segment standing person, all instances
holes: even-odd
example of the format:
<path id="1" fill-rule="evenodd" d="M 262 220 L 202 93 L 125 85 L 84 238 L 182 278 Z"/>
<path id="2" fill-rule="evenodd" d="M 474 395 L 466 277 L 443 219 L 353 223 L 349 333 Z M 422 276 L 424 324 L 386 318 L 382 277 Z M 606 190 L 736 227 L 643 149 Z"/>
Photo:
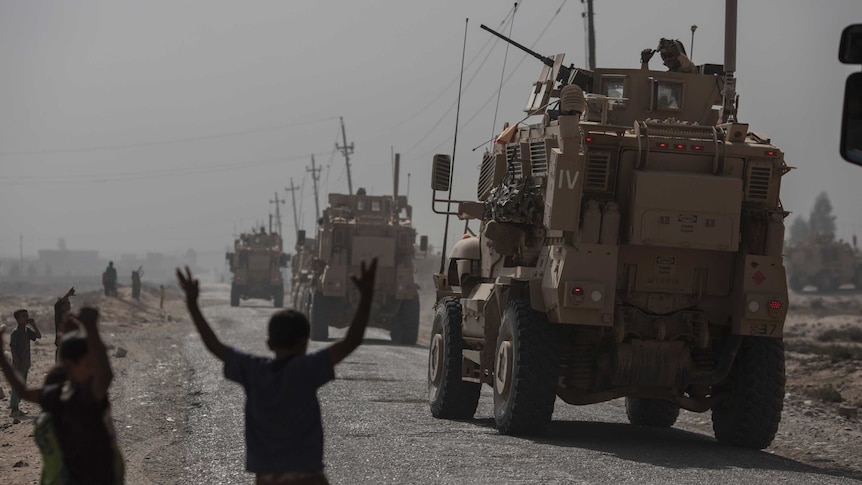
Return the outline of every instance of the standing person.
<path id="1" fill-rule="evenodd" d="M 111 260 L 108 265 L 105 271 L 103 277 L 105 288 L 105 296 L 117 296 L 117 272 Z"/>
<path id="2" fill-rule="evenodd" d="M 26 384 L 29 370 L 31 366 L 31 355 L 30 342 L 38 339 L 43 336 L 26 309 L 16 310 L 13 315 L 16 321 L 17 325 L 16 329 L 12 331 L 10 338 L 10 343 L 12 358 L 12 366 L 18 373 L 22 381 Z M 15 417 L 19 417 L 26 414 L 19 409 L 21 396 L 13 386 L 10 398 L 10 416 Z"/>
<path id="3" fill-rule="evenodd" d="M 199 285 L 187 266 L 185 276 L 178 268 L 177 276 L 194 323 L 207 349 L 224 363 L 224 377 L 242 385 L 246 395 L 245 414 L 246 470 L 256 474 L 257 485 L 305 484 L 310 485 L 329 484 L 323 470 L 323 433 L 319 403 L 316 394 L 317 389 L 334 378 L 334 367 L 361 344 L 370 314 L 377 263 L 376 257 L 368 267 L 362 262 L 360 277 L 351 276 L 361 295 L 359 305 L 344 339 L 311 354 L 307 354 L 310 332 L 309 322 L 302 313 L 292 310 L 283 310 L 272 315 L 268 325 L 268 346 L 275 354 L 274 358 L 253 356 L 223 344 L 217 337 L 203 316 L 198 305 Z"/>
<path id="4" fill-rule="evenodd" d="M 140 299 L 141 283 L 141 277 L 143 276 L 143 272 L 142 267 L 140 267 L 132 272 L 132 297 L 136 299 Z"/>
<path id="5" fill-rule="evenodd" d="M 160 285 L 160 304 L 159 308 L 162 309 L 163 309 L 164 302 L 165 296 L 165 290 L 164 285 Z"/>
<path id="6" fill-rule="evenodd" d="M 75 295 L 75 289 L 73 286 L 64 296 L 58 299 L 54 306 L 54 319 L 55 341 L 55 362 L 59 363 L 59 343 L 61 338 L 64 333 L 75 329 L 74 323 L 67 320 L 71 312 L 71 306 L 70 297 Z"/>
<path id="7" fill-rule="evenodd" d="M 60 477 L 59 481 L 50 483 L 111 485 L 124 483 L 124 467 L 121 454 L 118 447 L 111 417 L 108 392 L 113 376 L 106 349 L 97 329 L 98 312 L 95 308 L 84 307 L 78 316 L 72 316 L 84 331 L 69 332 L 61 338 L 60 349 L 61 365 L 50 373 L 43 388 L 28 389 L 14 371 L 5 357 L 0 352 L 0 368 L 13 389 L 25 400 L 42 405 L 40 420 L 47 419 L 53 424 L 52 428 L 61 456 L 58 460 L 56 450 L 51 450 L 52 464 L 58 464 L 62 469 L 43 470 L 43 484 L 46 477 Z M 4 330 L 0 330 L 0 343 L 2 343 Z M 45 455 L 44 446 L 41 451 Z"/>

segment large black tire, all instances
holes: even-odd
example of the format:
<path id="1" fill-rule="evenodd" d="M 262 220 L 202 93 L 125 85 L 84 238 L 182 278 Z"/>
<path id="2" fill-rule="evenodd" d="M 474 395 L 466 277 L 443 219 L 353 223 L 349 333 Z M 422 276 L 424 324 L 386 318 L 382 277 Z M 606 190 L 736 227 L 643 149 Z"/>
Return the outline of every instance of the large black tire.
<path id="1" fill-rule="evenodd" d="M 431 344 L 429 348 L 428 382 L 429 400 L 432 415 L 437 418 L 448 419 L 468 419 L 473 417 L 477 407 L 481 389 L 481 383 L 464 381 L 461 379 L 462 367 L 462 351 L 465 346 L 461 331 L 462 315 L 459 299 L 455 297 L 445 297 L 439 301 L 436 307 L 432 329 Z"/>
<path id="2" fill-rule="evenodd" d="M 553 413 L 559 369 L 559 357 L 558 342 L 553 328 L 544 314 L 531 309 L 529 300 L 522 299 L 510 302 L 503 315 L 497 342 L 494 371 L 494 410 L 496 427 L 501 433 L 513 435 L 541 434 L 549 425 Z"/>
<path id="3" fill-rule="evenodd" d="M 415 345 L 417 341 L 418 337 L 420 314 L 420 307 L 418 298 L 411 300 L 402 300 L 398 310 L 391 324 L 390 331 L 391 340 L 395 343 L 403 345 Z"/>
<path id="4" fill-rule="evenodd" d="M 789 279 L 788 283 L 791 290 L 795 292 L 802 292 L 806 285 L 806 281 L 800 276 L 796 275 L 792 275 Z"/>
<path id="5" fill-rule="evenodd" d="M 712 411 L 712 420 L 715 437 L 721 443 L 745 448 L 760 449 L 768 447 L 774 438 L 781 419 L 785 389 L 785 361 L 783 341 L 781 339 L 758 337 L 745 337 L 742 342 L 731 372 L 727 386 L 723 390 L 729 391 L 730 395 L 726 399 L 718 401 Z"/>
<path id="6" fill-rule="evenodd" d="M 234 283 L 232 283 L 231 286 L 230 300 L 230 304 L 233 308 L 239 306 L 240 300 L 240 288 Z"/>
<path id="7" fill-rule="evenodd" d="M 676 421 L 680 412 L 680 406 L 672 402 L 658 399 L 626 397 L 626 412 L 630 423 L 636 425 L 665 428 L 671 427 Z"/>
<path id="8" fill-rule="evenodd" d="M 312 297 L 309 311 L 311 330 L 311 340 L 324 341 L 328 340 L 329 323 L 331 322 L 332 309 L 330 305 L 332 305 L 328 298 L 319 292 L 315 292 Z"/>
<path id="9" fill-rule="evenodd" d="M 284 305 L 284 298 L 285 294 L 283 285 L 278 285 L 273 288 L 273 303 L 275 308 L 282 308 Z"/>

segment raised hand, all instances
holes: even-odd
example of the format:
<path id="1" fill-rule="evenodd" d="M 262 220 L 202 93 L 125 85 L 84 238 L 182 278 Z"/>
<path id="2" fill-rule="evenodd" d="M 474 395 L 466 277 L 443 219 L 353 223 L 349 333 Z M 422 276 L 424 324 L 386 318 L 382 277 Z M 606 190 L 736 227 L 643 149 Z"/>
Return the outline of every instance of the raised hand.
<path id="1" fill-rule="evenodd" d="M 375 256 L 367 268 L 364 260 L 360 266 L 360 276 L 357 278 L 354 274 L 350 277 L 363 296 L 367 296 L 373 293 L 378 260 Z"/>
<path id="2" fill-rule="evenodd" d="M 653 56 L 655 52 L 655 50 L 651 49 L 647 48 L 649 49 L 644 49 L 641 53 L 641 63 L 648 63 Z"/>
<path id="3" fill-rule="evenodd" d="M 193 277 L 188 266 L 185 266 L 185 276 L 179 268 L 177 268 L 176 272 L 179 283 L 186 295 L 187 303 L 192 303 L 197 301 L 199 294 L 199 281 Z"/>
<path id="4" fill-rule="evenodd" d="M 67 298 L 73 296 L 75 296 L 75 289 L 73 286 L 72 289 L 71 287 L 63 298 Z"/>

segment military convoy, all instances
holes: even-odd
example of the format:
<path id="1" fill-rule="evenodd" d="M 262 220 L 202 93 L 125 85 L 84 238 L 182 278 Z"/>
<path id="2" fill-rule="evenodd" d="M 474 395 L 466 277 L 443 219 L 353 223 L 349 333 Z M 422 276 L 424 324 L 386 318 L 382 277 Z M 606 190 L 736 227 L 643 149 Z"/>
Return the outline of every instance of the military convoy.
<path id="1" fill-rule="evenodd" d="M 283 307 L 285 291 L 282 273 L 282 268 L 287 266 L 289 256 L 283 252 L 281 235 L 274 233 L 268 233 L 262 227 L 259 232 L 244 233 L 234 240 L 234 251 L 226 253 L 226 259 L 232 274 L 230 300 L 230 304 L 235 307 L 239 305 L 241 300 L 256 298 L 272 300 L 274 307 L 279 308 Z"/>
<path id="2" fill-rule="evenodd" d="M 453 168 L 449 155 L 435 155 L 432 174 L 434 212 L 478 222 L 477 236 L 467 235 L 453 246 L 442 271 L 434 276 L 437 295 L 429 354 L 428 385 L 430 408 L 435 418 L 470 419 L 476 410 L 482 384 L 492 386 L 496 428 L 507 435 L 540 433 L 550 423 L 556 397 L 577 406 L 625 397 L 628 420 L 635 425 L 672 427 L 681 408 L 696 412 L 712 411 L 713 430 L 719 442 L 759 449 L 772 443 L 782 413 L 785 377 L 782 332 L 789 300 L 782 256 L 785 212 L 779 198 L 781 178 L 789 170 L 782 153 L 768 138 L 735 119 L 735 7 L 728 17 L 725 65 L 701 65 L 697 74 L 634 69 L 599 68 L 589 71 L 563 65 L 563 54 L 548 58 L 515 44 L 546 64 L 537 83 L 531 87 L 527 114 L 542 116 L 540 123 L 508 125 L 482 159 L 475 201 L 456 201 L 436 193 L 451 191 Z"/>
<path id="3" fill-rule="evenodd" d="M 801 292 L 809 285 L 814 286 L 819 292 L 828 292 L 836 290 L 841 286 L 847 284 L 853 284 L 857 290 L 862 290 L 862 257 L 855 247 L 844 241 L 836 241 L 832 235 L 819 235 L 808 239 L 802 243 L 791 245 L 786 248 L 785 259 L 787 263 L 788 283 L 792 291 Z"/>
<path id="4" fill-rule="evenodd" d="M 418 337 L 420 313 L 418 287 L 414 280 L 414 265 L 416 232 L 411 223 L 412 209 L 405 196 L 398 196 L 396 182 L 395 195 L 368 195 L 361 187 L 355 195 L 329 193 L 328 205 L 319 221 L 316 240 L 306 239 L 303 231 L 299 235 L 292 271 L 292 288 L 293 307 L 309 315 L 312 340 L 327 340 L 330 326 L 348 326 L 359 300 L 359 294 L 349 276 L 359 273 L 360 262 L 378 258 L 375 292 L 370 326 L 389 330 L 393 342 L 404 344 L 415 344 Z M 422 236 L 419 251 L 424 251 L 428 239 Z"/>

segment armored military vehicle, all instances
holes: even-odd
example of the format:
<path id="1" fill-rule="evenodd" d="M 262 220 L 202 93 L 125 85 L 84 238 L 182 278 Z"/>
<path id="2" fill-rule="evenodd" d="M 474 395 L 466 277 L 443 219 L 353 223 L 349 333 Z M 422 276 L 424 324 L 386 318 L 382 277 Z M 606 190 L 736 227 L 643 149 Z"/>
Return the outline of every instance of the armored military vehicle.
<path id="1" fill-rule="evenodd" d="M 556 396 L 569 404 L 584 405 L 625 397 L 628 420 L 635 425 L 672 427 L 681 408 L 696 412 L 712 411 L 713 428 L 718 442 L 759 449 L 770 445 L 781 417 L 785 382 L 782 334 L 788 299 L 782 256 L 785 212 L 779 199 L 780 179 L 788 170 L 782 152 L 764 135 L 735 119 L 734 40 L 726 50 L 724 65 L 704 65 L 695 73 L 662 72 L 646 69 L 597 68 L 592 72 L 562 65 L 563 56 L 545 57 L 514 43 L 546 64 L 536 85 L 531 86 L 527 114 L 542 116 L 541 122 L 506 127 L 481 162 L 475 202 L 451 200 L 435 191 L 450 191 L 453 169 L 449 155 L 435 155 L 432 176 L 434 212 L 479 222 L 478 230 L 455 243 L 435 279 L 437 295 L 429 354 L 428 387 L 431 412 L 437 418 L 460 419 L 473 417 L 483 383 L 492 387 L 496 428 L 506 434 L 538 434 L 550 424 Z M 728 15 L 727 39 L 735 40 L 735 3 Z"/>
<path id="2" fill-rule="evenodd" d="M 419 314 L 418 288 L 414 281 L 415 230 L 410 221 L 412 210 L 404 196 L 370 196 L 361 187 L 355 195 L 343 194 L 329 194 L 329 205 L 323 212 L 318 229 L 318 237 L 314 244 L 306 247 L 317 251 L 311 256 L 309 250 L 294 259 L 294 307 L 309 314 L 313 340 L 327 340 L 329 325 L 344 327 L 349 325 L 360 296 L 349 278 L 353 274 L 358 274 L 360 262 L 378 258 L 375 294 L 370 325 L 389 330 L 393 341 L 404 344 L 415 344 L 418 336 Z"/>
<path id="3" fill-rule="evenodd" d="M 856 249 L 845 241 L 836 241 L 832 235 L 822 235 L 813 237 L 802 243 L 789 246 L 785 251 L 790 288 L 799 293 L 808 285 L 813 285 L 819 291 L 824 292 L 833 291 L 845 284 L 853 284 L 857 289 L 862 290 L 862 257 Z"/>
<path id="4" fill-rule="evenodd" d="M 279 308 L 283 306 L 285 291 L 281 268 L 286 267 L 289 256 L 283 252 L 281 235 L 274 233 L 267 233 L 262 227 L 259 232 L 244 233 L 235 239 L 233 252 L 225 253 L 232 274 L 230 302 L 232 306 L 238 306 L 241 300 L 256 298 L 272 300 L 275 308 Z"/>

